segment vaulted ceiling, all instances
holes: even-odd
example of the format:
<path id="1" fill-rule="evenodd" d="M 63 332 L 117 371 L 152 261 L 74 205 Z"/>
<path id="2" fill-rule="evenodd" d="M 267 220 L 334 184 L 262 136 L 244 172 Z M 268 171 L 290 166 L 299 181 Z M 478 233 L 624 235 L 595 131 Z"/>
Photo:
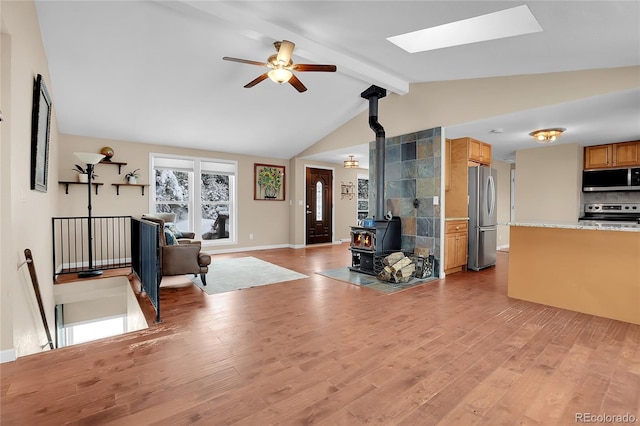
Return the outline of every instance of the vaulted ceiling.
<path id="1" fill-rule="evenodd" d="M 297 155 L 368 107 L 359 94 L 373 83 L 401 95 L 408 92 L 412 83 L 640 65 L 640 2 L 631 1 L 339 1 L 42 1 L 36 2 L 49 69 L 59 128 L 63 133 L 288 159 Z M 622 141 L 640 137 L 640 89 L 491 119 L 480 123 L 462 123 L 447 129 L 448 136 L 472 136 L 481 129 L 511 126 L 531 130 L 544 115 L 562 118 L 571 125 L 597 120 L 608 133 L 618 132 Z M 411 54 L 388 42 L 387 37 L 499 11 L 526 4 L 544 31 L 537 33 Z M 289 84 L 278 85 L 269 79 L 249 89 L 242 87 L 267 69 L 252 65 L 223 61 L 223 55 L 264 62 L 275 50 L 272 42 L 284 39 L 297 43 L 292 57 L 295 63 L 337 64 L 337 73 L 300 72 L 296 74 L 309 90 L 300 94 Z M 506 160 L 512 155 L 513 149 L 506 141 L 493 152 Z M 586 145 L 602 141 L 594 134 L 579 139 Z M 336 154 L 328 155 L 321 159 L 332 161 Z"/>

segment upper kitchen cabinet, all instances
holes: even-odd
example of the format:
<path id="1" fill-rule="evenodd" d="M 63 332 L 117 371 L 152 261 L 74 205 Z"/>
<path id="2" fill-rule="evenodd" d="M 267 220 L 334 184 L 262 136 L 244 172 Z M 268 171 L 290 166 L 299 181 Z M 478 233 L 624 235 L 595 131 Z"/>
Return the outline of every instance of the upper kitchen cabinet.
<path id="1" fill-rule="evenodd" d="M 468 157 L 469 161 L 475 162 L 481 164 L 491 166 L 491 145 L 471 138 L 464 138 L 468 140 Z"/>
<path id="2" fill-rule="evenodd" d="M 629 142 L 591 146 L 585 147 L 584 152 L 584 169 L 590 169 L 611 168 L 636 166 L 640 165 L 640 141 L 633 141 Z"/>

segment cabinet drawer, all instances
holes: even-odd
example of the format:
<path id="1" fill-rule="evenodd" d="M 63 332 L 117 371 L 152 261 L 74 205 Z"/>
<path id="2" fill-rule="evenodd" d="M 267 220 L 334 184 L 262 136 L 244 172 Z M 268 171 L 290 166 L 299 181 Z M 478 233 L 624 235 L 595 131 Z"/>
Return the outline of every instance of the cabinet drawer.
<path id="1" fill-rule="evenodd" d="M 447 223 L 446 221 L 445 233 L 450 234 L 448 233 L 467 232 L 468 228 L 468 222 L 466 221 L 448 221 Z"/>

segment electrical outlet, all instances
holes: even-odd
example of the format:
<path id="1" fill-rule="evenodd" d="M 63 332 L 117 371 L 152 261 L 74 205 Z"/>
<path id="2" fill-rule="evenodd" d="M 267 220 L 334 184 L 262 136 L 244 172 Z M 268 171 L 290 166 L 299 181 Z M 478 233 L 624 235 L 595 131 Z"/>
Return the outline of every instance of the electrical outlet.
<path id="1" fill-rule="evenodd" d="M 253 240 L 254 236 L 253 233 L 250 233 L 249 235 L 249 239 L 252 240 Z"/>

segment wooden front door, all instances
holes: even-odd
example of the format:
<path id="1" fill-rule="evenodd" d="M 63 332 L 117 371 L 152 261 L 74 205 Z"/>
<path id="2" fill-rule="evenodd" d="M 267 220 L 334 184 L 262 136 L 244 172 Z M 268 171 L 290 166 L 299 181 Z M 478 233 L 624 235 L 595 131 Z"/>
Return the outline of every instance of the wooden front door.
<path id="1" fill-rule="evenodd" d="M 333 179 L 332 170 L 307 168 L 306 175 L 306 244 L 312 244 L 332 242 L 332 181 Z"/>

